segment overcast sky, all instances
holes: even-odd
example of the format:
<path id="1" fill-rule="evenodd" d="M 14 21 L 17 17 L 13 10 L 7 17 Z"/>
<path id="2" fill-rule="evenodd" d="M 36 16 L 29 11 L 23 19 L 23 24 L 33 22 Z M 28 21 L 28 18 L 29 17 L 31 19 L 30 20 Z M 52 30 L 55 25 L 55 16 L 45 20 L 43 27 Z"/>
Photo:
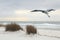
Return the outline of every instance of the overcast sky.
<path id="1" fill-rule="evenodd" d="M 13 21 L 60 21 L 60 0 L 0 0 L 0 20 L 3 21 L 10 21 L 8 20 Z M 31 13 L 30 11 L 35 9 L 40 9 L 41 11 L 41 9 L 45 10 L 49 9 L 53 9 L 57 10 L 53 12 L 49 12 L 49 15 L 52 17 L 48 18 L 47 15 L 44 14 L 40 12 L 40 13 L 35 12 L 37 13 Z"/>

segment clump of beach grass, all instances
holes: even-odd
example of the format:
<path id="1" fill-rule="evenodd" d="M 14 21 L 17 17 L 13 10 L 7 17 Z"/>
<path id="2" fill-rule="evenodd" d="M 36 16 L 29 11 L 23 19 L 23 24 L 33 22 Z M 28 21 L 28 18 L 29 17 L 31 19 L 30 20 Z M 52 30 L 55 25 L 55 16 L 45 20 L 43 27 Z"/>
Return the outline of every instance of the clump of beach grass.
<path id="1" fill-rule="evenodd" d="M 10 23 L 12 24 L 7 24 L 6 27 L 5 31 L 14 31 L 23 30 L 23 28 L 21 28 L 21 26 L 15 23 Z"/>
<path id="2" fill-rule="evenodd" d="M 26 33 L 29 34 L 37 34 L 37 29 L 35 27 L 31 25 L 27 25 L 26 28 Z"/>

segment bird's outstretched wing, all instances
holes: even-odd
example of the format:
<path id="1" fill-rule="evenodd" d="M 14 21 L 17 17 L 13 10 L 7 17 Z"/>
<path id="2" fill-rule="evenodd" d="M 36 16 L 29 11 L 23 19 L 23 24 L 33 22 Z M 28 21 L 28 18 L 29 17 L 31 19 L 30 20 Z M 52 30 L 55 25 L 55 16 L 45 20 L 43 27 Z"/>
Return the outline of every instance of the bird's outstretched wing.
<path id="1" fill-rule="evenodd" d="M 30 12 L 44 12 L 44 10 L 33 10 Z"/>
<path id="2" fill-rule="evenodd" d="M 37 12 L 39 10 L 33 10 L 30 12 Z"/>
<path id="3" fill-rule="evenodd" d="M 47 12 L 54 11 L 56 11 L 54 9 L 51 9 L 47 10 Z"/>

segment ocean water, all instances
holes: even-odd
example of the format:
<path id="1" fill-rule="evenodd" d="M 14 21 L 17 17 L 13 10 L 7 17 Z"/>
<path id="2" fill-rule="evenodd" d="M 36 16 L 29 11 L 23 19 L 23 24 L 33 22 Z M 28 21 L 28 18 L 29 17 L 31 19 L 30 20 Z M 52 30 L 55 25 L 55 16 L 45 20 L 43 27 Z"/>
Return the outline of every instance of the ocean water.
<path id="1" fill-rule="evenodd" d="M 60 30 L 60 22 L 46 22 L 34 21 L 14 21 L 16 22 L 10 21 L 1 21 L 0 24 L 4 24 L 15 23 L 19 24 L 21 27 L 26 27 L 26 25 L 32 25 L 36 27 L 36 28 L 47 29 L 53 29 Z"/>

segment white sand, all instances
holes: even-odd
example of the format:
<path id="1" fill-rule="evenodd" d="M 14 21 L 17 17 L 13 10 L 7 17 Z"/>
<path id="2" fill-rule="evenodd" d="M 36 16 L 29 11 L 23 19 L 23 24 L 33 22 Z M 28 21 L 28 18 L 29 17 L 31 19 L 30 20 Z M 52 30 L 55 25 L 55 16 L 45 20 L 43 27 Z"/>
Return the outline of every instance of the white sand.
<path id="1" fill-rule="evenodd" d="M 5 28 L 2 27 L 0 28 L 0 40 L 60 40 L 60 31 L 56 31 L 56 30 L 45 30 L 45 29 L 38 29 L 38 31 L 40 35 L 36 34 L 35 35 L 27 35 L 26 32 L 23 32 L 23 31 L 17 31 L 17 32 L 5 32 Z M 42 35 L 40 36 L 40 35 Z"/>

